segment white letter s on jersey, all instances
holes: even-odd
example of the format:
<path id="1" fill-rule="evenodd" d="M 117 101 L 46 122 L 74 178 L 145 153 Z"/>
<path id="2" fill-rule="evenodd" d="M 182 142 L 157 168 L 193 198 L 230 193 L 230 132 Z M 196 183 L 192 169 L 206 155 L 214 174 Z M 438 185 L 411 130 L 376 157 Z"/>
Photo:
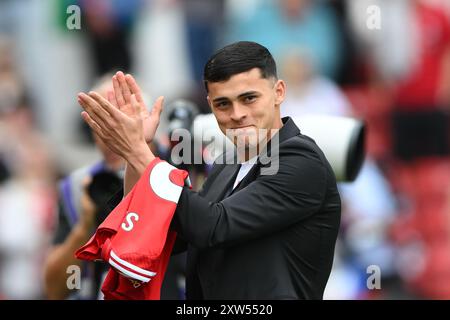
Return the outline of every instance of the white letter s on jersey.
<path id="1" fill-rule="evenodd" d="M 121 226 L 123 230 L 127 231 L 131 231 L 133 229 L 134 225 L 132 220 L 131 220 L 134 216 L 134 220 L 137 221 L 139 220 L 139 216 L 137 213 L 131 212 L 127 214 L 125 219 L 127 223 L 123 222 Z"/>

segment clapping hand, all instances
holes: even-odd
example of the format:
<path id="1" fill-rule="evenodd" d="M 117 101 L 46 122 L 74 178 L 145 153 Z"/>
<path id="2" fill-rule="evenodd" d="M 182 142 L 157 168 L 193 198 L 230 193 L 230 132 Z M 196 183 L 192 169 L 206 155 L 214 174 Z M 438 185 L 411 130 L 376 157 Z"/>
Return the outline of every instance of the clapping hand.
<path id="1" fill-rule="evenodd" d="M 122 72 L 119 72 L 112 78 L 114 90 L 108 93 L 108 100 L 97 93 L 92 91 L 87 94 L 81 92 L 78 96 L 78 101 L 84 110 L 82 113 L 82 117 L 112 151 L 126 159 L 130 157 L 135 149 L 147 148 L 147 143 L 150 143 L 153 139 L 158 126 L 163 103 L 163 96 L 157 99 L 151 112 L 148 111 L 143 101 L 141 91 L 134 78 L 130 75 L 125 76 Z"/>
<path id="2" fill-rule="evenodd" d="M 150 113 L 143 100 L 141 90 L 133 76 L 129 74 L 125 75 L 119 71 L 112 78 L 114 91 L 108 92 L 108 100 L 121 111 L 128 115 L 132 115 L 136 111 L 141 117 L 143 121 L 144 133 L 145 139 L 147 143 L 151 143 L 153 139 L 160 121 L 160 117 L 162 110 L 164 97 L 159 97 L 156 101 Z M 135 103 L 135 107 L 133 107 L 133 103 Z"/>

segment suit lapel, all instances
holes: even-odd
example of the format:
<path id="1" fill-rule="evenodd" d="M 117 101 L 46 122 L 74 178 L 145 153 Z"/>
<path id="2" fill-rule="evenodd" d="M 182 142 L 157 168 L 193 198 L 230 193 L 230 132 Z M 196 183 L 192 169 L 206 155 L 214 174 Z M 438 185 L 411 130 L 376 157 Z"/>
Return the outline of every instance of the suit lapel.
<path id="1" fill-rule="evenodd" d="M 220 172 L 211 177 L 212 179 L 208 187 L 204 191 L 204 197 L 210 201 L 217 202 L 223 199 L 227 191 L 231 189 L 239 170 L 240 166 L 239 164 L 229 164 L 225 165 L 221 165 Z M 278 143 L 279 143 L 301 133 L 290 117 L 286 117 L 282 119 L 284 125 L 277 134 L 278 136 Z M 242 189 L 255 180 L 260 173 L 260 168 L 265 166 L 258 160 L 237 187 L 231 191 L 231 192 L 228 196 Z M 225 154 L 226 161 L 230 161 L 231 157 L 235 157 L 235 153 Z M 236 163 L 236 161 L 232 161 L 224 163 Z M 269 141 L 268 145 L 270 146 L 272 141 Z"/>
<path id="2" fill-rule="evenodd" d="M 278 161 L 279 157 L 278 151 L 279 145 L 284 141 L 296 135 L 300 134 L 300 131 L 293 121 L 290 117 L 286 117 L 282 119 L 283 127 L 277 132 L 278 138 L 277 140 L 278 146 L 275 145 L 276 153 L 270 149 L 272 144 L 272 140 L 269 141 L 267 146 L 261 156 L 267 157 L 268 152 L 267 154 L 266 150 L 270 150 L 269 154 L 273 157 L 271 161 Z M 262 162 L 266 164 L 261 163 L 260 155 L 258 156 L 258 160 L 244 178 L 238 185 L 231 193 L 230 195 L 242 189 L 248 185 L 255 180 L 261 172 L 261 167 L 271 167 L 264 161 L 267 161 L 267 158 Z"/>
<path id="3" fill-rule="evenodd" d="M 247 186 L 249 184 L 256 179 L 257 176 L 259 172 L 259 163 L 255 163 L 248 173 L 246 175 L 240 182 L 232 191 L 230 194 L 231 195 Z"/>

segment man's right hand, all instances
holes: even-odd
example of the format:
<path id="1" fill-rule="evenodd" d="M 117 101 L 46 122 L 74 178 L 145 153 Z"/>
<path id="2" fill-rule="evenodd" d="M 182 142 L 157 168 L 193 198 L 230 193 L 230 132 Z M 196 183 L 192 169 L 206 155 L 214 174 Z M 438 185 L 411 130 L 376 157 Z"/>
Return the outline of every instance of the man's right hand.
<path id="1" fill-rule="evenodd" d="M 141 90 L 134 78 L 130 74 L 124 75 L 123 72 L 119 71 L 112 78 L 114 91 L 108 92 L 108 101 L 129 116 L 135 112 L 134 105 L 143 117 L 143 126 L 145 139 L 147 143 L 152 143 L 156 131 L 160 121 L 160 117 L 162 110 L 164 97 L 160 96 L 155 102 L 151 111 L 149 112 L 143 100 Z"/>

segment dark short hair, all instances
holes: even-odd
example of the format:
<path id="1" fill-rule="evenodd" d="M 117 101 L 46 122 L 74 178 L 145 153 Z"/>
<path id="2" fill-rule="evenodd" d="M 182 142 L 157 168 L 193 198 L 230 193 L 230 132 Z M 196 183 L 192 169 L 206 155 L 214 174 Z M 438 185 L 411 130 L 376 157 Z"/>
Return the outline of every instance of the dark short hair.
<path id="1" fill-rule="evenodd" d="M 267 48 L 255 42 L 245 41 L 239 41 L 226 46 L 216 52 L 207 62 L 204 69 L 204 83 L 206 91 L 208 92 L 208 82 L 217 82 L 226 81 L 234 75 L 256 68 L 260 69 L 262 78 L 277 78 L 276 64 L 273 57 Z"/>

